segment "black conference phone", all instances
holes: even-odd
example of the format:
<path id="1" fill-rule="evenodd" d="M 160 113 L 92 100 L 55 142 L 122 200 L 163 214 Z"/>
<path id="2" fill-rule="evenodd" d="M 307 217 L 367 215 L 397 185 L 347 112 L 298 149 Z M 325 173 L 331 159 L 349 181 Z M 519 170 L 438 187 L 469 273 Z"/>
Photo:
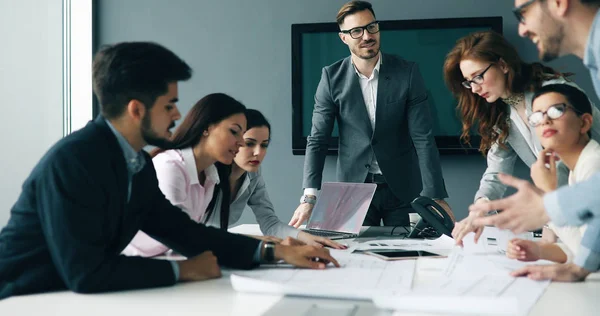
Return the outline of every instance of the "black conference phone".
<path id="1" fill-rule="evenodd" d="M 455 224 L 452 219 L 442 207 L 431 199 L 426 197 L 420 196 L 413 200 L 411 203 L 412 208 L 421 216 L 421 218 L 412 229 L 406 238 L 437 238 L 444 234 L 450 237 Z"/>

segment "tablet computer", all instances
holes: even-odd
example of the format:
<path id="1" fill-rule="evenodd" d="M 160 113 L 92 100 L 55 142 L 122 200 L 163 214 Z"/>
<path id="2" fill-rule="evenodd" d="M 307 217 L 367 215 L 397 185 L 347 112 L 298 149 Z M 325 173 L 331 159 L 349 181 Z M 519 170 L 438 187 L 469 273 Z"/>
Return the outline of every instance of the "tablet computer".
<path id="1" fill-rule="evenodd" d="M 384 260 L 395 260 L 414 259 L 423 257 L 438 258 L 447 257 L 440 254 L 427 251 L 423 250 L 407 250 L 395 249 L 393 250 L 376 250 L 363 252 L 366 254 L 372 255 Z"/>

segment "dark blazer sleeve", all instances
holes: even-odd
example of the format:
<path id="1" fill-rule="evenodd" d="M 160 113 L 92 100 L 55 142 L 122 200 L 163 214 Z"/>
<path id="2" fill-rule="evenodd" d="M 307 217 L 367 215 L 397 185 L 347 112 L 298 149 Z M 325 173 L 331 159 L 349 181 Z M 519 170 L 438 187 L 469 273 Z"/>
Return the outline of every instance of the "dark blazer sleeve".
<path id="1" fill-rule="evenodd" d="M 330 82 L 327 68 L 323 68 L 322 75 L 315 94 L 315 103 L 313 111 L 311 132 L 307 139 L 307 144 L 305 158 L 303 180 L 303 188 L 315 188 L 320 189 L 322 180 L 322 175 L 329 142 L 334 125 L 336 114 L 336 106 L 332 98 L 330 87 Z"/>
<path id="2" fill-rule="evenodd" d="M 111 249 L 109 243 L 113 237 L 109 236 L 106 227 L 118 220 L 106 206 L 106 200 L 108 195 L 101 183 L 107 174 L 112 172 L 106 168 L 94 164 L 93 151 L 82 152 L 86 149 L 66 147 L 55 155 L 40 171 L 35 184 L 36 202 L 41 226 L 54 266 L 67 287 L 72 291 L 84 293 L 143 288 L 171 285 L 176 282 L 171 264 L 166 261 L 122 256 Z M 84 156 L 88 159 L 79 159 Z"/>
<path id="3" fill-rule="evenodd" d="M 417 153 L 420 167 L 423 186 L 421 195 L 433 198 L 444 198 L 448 197 L 443 178 L 440 162 L 439 155 L 433 134 L 432 124 L 432 120 L 427 92 L 424 82 L 417 65 L 413 64 L 411 68 L 410 83 L 407 101 L 407 118 L 409 131 Z"/>
<path id="4" fill-rule="evenodd" d="M 258 248 L 260 241 L 256 239 L 236 234 L 229 233 L 223 230 L 201 224 L 195 222 L 184 212 L 170 203 L 159 189 L 155 171 L 150 161 L 148 188 L 149 193 L 147 197 L 152 202 L 149 206 L 151 210 L 143 224 L 142 231 L 178 252 L 187 257 L 192 257 L 208 250 L 212 251 L 218 259 L 219 264 L 233 268 L 244 269 L 255 267 L 254 256 Z"/>

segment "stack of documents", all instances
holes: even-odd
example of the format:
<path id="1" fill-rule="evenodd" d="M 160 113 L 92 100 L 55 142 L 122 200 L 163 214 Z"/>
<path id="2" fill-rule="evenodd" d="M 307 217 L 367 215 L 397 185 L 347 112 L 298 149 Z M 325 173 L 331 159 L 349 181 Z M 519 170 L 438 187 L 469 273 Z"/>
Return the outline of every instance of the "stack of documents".
<path id="1" fill-rule="evenodd" d="M 454 245 L 454 240 L 445 235 L 435 240 L 408 240 L 396 239 L 374 240 L 353 244 L 349 250 L 331 250 L 332 255 L 340 262 L 342 268 L 334 268 L 331 264 L 324 270 L 299 269 L 288 265 L 275 265 L 251 271 L 232 271 L 231 280 L 234 289 L 243 292 L 350 299 L 371 300 L 378 307 L 386 310 L 475 315 L 526 315 L 546 289 L 550 282 L 511 277 L 510 272 L 528 264 L 506 258 L 504 251 L 509 240 L 514 237 L 531 238 L 527 235 L 518 236 L 493 228 L 486 228 L 479 242 L 475 245 L 472 232 L 464 239 L 464 249 Z M 385 249 L 410 250 L 424 250 L 438 253 L 445 251 L 449 258 L 389 261 L 351 251 L 365 252 Z M 417 261 L 419 273 L 415 279 L 415 270 Z M 550 263 L 546 261 L 534 264 L 545 264 Z"/>

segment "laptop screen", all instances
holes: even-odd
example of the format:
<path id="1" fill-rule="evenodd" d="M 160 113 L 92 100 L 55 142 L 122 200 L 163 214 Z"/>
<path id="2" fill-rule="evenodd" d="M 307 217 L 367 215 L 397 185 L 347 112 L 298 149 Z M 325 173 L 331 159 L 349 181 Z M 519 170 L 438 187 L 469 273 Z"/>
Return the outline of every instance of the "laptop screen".
<path id="1" fill-rule="evenodd" d="M 307 225 L 307 229 L 314 229 L 353 233 L 358 234 L 361 228 L 377 186 L 371 183 L 339 183 L 327 182 L 322 185 L 320 194 Z"/>

